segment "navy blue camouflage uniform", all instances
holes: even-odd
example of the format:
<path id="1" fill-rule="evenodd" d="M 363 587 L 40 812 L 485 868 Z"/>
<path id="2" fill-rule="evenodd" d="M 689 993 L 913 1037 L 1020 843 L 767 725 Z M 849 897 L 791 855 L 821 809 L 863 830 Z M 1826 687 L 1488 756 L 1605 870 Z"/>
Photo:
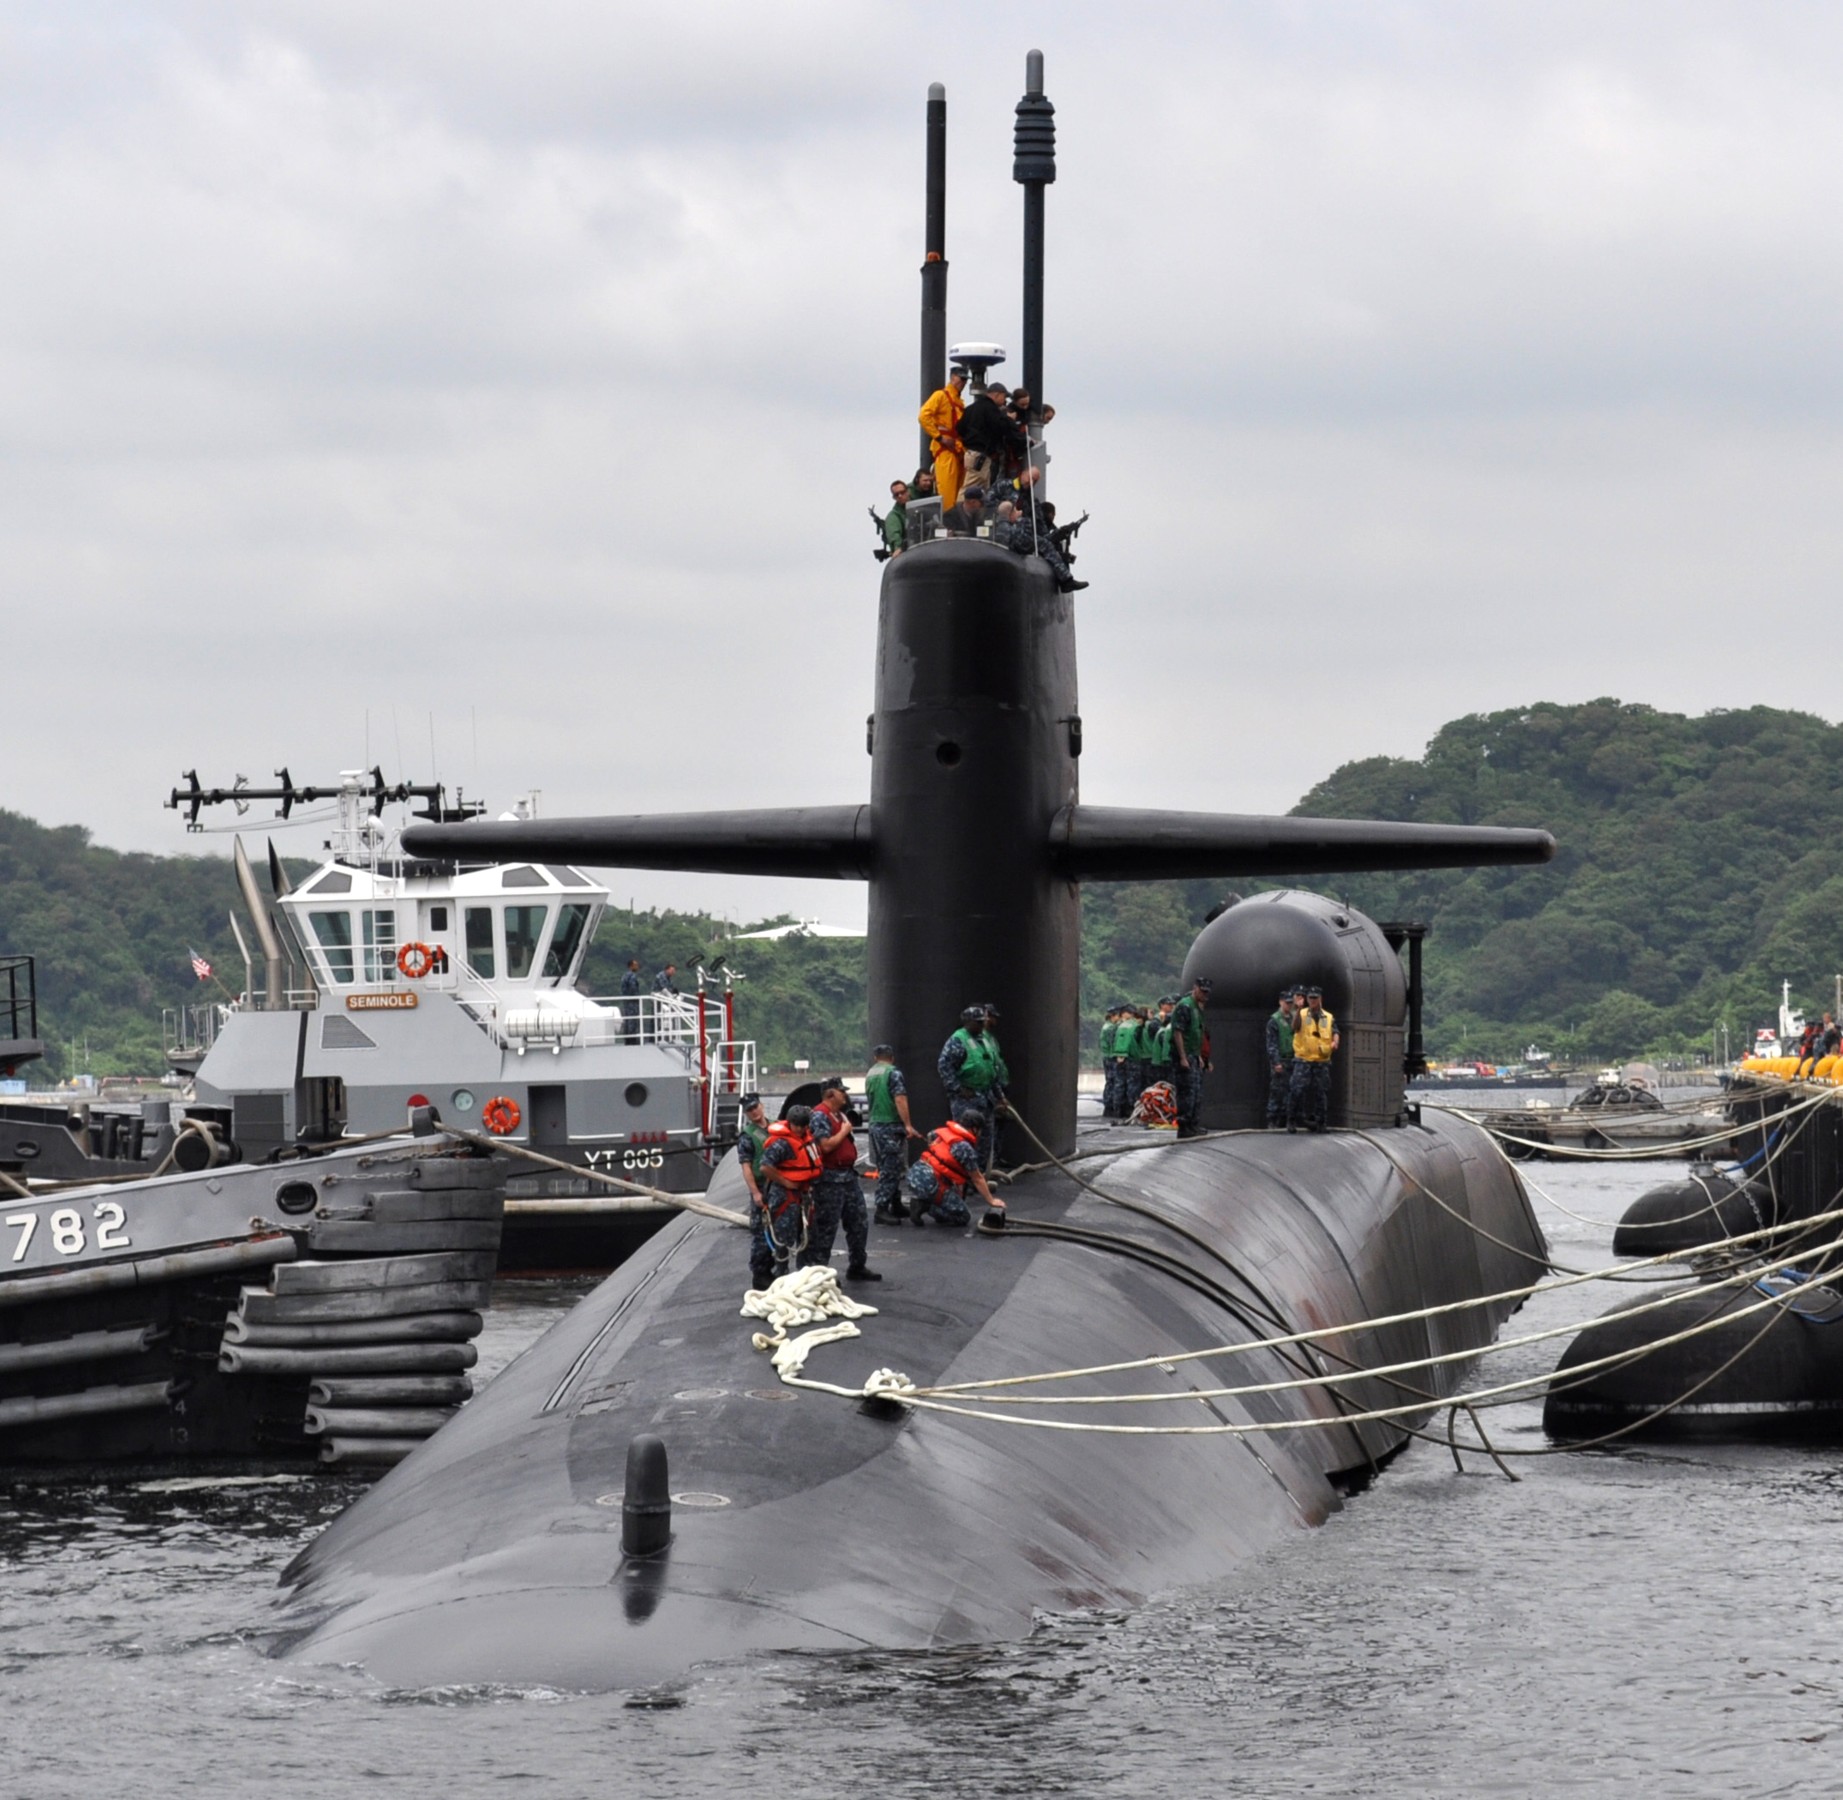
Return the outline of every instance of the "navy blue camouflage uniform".
<path id="1" fill-rule="evenodd" d="M 1200 1130 L 1199 1119 L 1202 1079 L 1202 1053 L 1203 1019 L 1202 1009 L 1194 996 L 1186 994 L 1174 1008 L 1170 1020 L 1172 1056 L 1167 1076 L 1172 1087 L 1179 1136 L 1193 1135 Z M 1189 1066 L 1179 1063 L 1177 1049 L 1182 1035 Z M 1197 1040 L 1196 1047 L 1189 1047 L 1192 1036 Z M 1189 1029 L 1194 1021 L 1194 1032 Z"/>
<path id="2" fill-rule="evenodd" d="M 1265 1022 L 1264 1045 L 1270 1077 L 1264 1119 L 1269 1127 L 1282 1127 L 1290 1122 L 1292 1058 L 1289 1035 L 1283 1044 L 1281 1036 L 1281 1016 L 1278 1011 Z"/>
<path id="3" fill-rule="evenodd" d="M 995 1152 L 996 1130 L 995 1109 L 1004 1099 L 1004 1081 L 1008 1075 L 994 1035 L 986 1033 L 998 1062 L 1000 1075 L 983 1094 L 964 1087 L 959 1079 L 968 1053 L 956 1035 L 950 1035 L 937 1059 L 937 1072 L 947 1093 L 951 1120 L 977 1133 L 981 1172 L 990 1172 Z"/>
<path id="4" fill-rule="evenodd" d="M 789 1271 L 807 1233 L 811 1202 L 804 1196 L 770 1183 L 769 1170 L 787 1161 L 797 1148 L 790 1138 L 770 1139 L 761 1157 L 760 1186 L 766 1205 L 754 1207 L 754 1228 L 751 1245 L 751 1277 L 756 1288 L 765 1288 L 773 1278 Z M 770 1220 L 770 1208 L 782 1209 Z M 742 1154 L 743 1140 L 737 1150 Z"/>
<path id="5" fill-rule="evenodd" d="M 868 1128 L 876 1175 L 876 1203 L 879 1209 L 889 1209 L 889 1214 L 899 1216 L 902 1209 L 902 1182 L 906 1167 L 907 1129 L 900 1123 L 878 1123 L 873 1121 Z M 891 1101 L 906 1094 L 906 1082 L 900 1069 L 892 1066 L 887 1077 L 887 1089 Z"/>
<path id="6" fill-rule="evenodd" d="M 850 1270 L 866 1266 L 868 1243 L 868 1220 L 855 1164 L 849 1168 L 826 1168 L 813 1185 L 813 1201 L 807 1247 L 800 1259 L 801 1268 L 829 1262 L 841 1221 L 848 1246 Z M 832 1135 L 845 1121 L 824 1107 L 813 1107 L 811 1130 L 815 1144 Z"/>
<path id="7" fill-rule="evenodd" d="M 905 1177 L 907 1190 L 913 1201 L 913 1212 L 918 1221 L 932 1209 L 932 1216 L 937 1222 L 948 1225 L 966 1225 L 972 1221 L 963 1198 L 973 1173 L 981 1171 L 978 1147 L 963 1141 L 954 1143 L 949 1150 L 952 1159 L 969 1177 L 968 1183 L 957 1186 L 944 1180 L 926 1160 L 918 1159 Z"/>
<path id="8" fill-rule="evenodd" d="M 1023 556 L 1038 555 L 1048 565 L 1059 587 L 1066 587 L 1074 581 L 1072 570 L 1062 551 L 1050 535 L 1048 526 L 1032 506 L 1014 499 L 1019 515 L 1008 521 L 1001 520 L 993 525 L 993 539 L 1003 547 Z"/>

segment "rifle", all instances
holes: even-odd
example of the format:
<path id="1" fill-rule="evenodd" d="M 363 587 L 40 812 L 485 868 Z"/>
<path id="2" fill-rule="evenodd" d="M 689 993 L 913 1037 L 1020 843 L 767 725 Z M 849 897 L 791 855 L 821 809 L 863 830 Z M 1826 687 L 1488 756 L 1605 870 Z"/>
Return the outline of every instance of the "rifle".
<path id="1" fill-rule="evenodd" d="M 867 510 L 879 538 L 879 545 L 873 552 L 874 559 L 880 562 L 889 559 L 891 553 L 883 537 L 883 516 L 877 513 L 874 506 L 868 506 Z"/>
<path id="2" fill-rule="evenodd" d="M 1081 517 L 1068 524 L 1054 527 L 1049 534 L 1053 543 L 1059 548 L 1063 548 L 1079 532 L 1090 516 L 1085 510 Z"/>

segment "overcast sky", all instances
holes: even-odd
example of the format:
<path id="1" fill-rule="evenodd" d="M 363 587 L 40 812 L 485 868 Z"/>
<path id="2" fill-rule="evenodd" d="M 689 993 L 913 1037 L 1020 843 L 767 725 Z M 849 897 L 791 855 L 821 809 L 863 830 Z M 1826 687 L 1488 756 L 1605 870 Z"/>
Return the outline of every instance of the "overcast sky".
<path id="1" fill-rule="evenodd" d="M 865 510 L 912 461 L 925 86 L 948 85 L 950 338 L 1017 342 L 1020 191 L 1010 181 L 1010 129 L 1027 47 L 1045 50 L 1061 177 L 1050 195 L 1046 379 L 1058 500 L 1095 514 L 1081 541 L 1085 800 L 1281 811 L 1343 760 L 1415 752 L 1453 715 L 1607 693 L 1685 711 L 1768 702 L 1839 716 L 1843 12 L 1816 4 L 1316 3 L 1159 6 L 481 4 L 479 0 L 53 6 L 0 7 L 0 606 L 8 744 L 0 805 L 128 849 L 202 848 L 159 803 L 181 772 L 324 780 L 358 762 L 458 783 L 500 807 L 536 786 L 548 814 L 859 800 L 878 574 Z M 616 874 L 621 898 L 861 920 L 856 886 Z"/>

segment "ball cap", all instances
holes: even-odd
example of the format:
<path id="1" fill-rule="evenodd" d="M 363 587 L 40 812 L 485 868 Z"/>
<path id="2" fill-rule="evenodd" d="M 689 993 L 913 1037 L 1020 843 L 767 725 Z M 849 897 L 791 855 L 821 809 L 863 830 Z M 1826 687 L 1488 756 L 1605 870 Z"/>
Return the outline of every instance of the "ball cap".
<path id="1" fill-rule="evenodd" d="M 1193 979 L 1192 987 L 1206 993 L 1213 992 L 1213 982 L 1209 977 L 1200 976 Z"/>
<path id="2" fill-rule="evenodd" d="M 744 1112 L 754 1110 L 762 1105 L 761 1094 L 754 1092 L 750 1092 L 741 1096 L 740 1105 Z"/>
<path id="3" fill-rule="evenodd" d="M 1305 989 L 1305 994 L 1308 999 L 1323 997 L 1323 991 L 1321 987 L 1315 985 Z"/>
<path id="4" fill-rule="evenodd" d="M 886 1043 L 879 1043 L 873 1049 L 873 1058 L 894 1057 L 895 1049 L 893 1045 Z"/>
<path id="5" fill-rule="evenodd" d="M 986 1008 L 976 1005 L 964 1007 L 960 1016 L 963 1021 L 982 1020 L 986 1017 Z"/>

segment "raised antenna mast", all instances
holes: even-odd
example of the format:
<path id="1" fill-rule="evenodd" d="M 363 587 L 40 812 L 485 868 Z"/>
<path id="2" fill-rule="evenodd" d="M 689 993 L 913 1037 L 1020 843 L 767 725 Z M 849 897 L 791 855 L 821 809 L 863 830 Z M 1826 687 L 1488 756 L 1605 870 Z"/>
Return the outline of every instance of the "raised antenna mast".
<path id="1" fill-rule="evenodd" d="M 1040 423 L 1043 399 L 1042 378 L 1044 271 L 1044 188 L 1056 180 L 1054 108 L 1043 94 L 1044 62 L 1042 51 L 1033 49 L 1027 53 L 1026 91 L 1015 110 L 1013 179 L 1024 187 L 1023 294 L 1023 382 L 1030 395 L 1029 420 L 1034 425 Z"/>
<path id="2" fill-rule="evenodd" d="M 926 114 L 926 192 L 925 257 L 921 269 L 920 404 L 945 385 L 947 340 L 946 312 L 948 265 L 945 256 L 946 116 L 945 88 L 938 82 L 929 85 Z M 921 430 L 919 466 L 926 467 L 930 461 L 928 432 Z"/>

